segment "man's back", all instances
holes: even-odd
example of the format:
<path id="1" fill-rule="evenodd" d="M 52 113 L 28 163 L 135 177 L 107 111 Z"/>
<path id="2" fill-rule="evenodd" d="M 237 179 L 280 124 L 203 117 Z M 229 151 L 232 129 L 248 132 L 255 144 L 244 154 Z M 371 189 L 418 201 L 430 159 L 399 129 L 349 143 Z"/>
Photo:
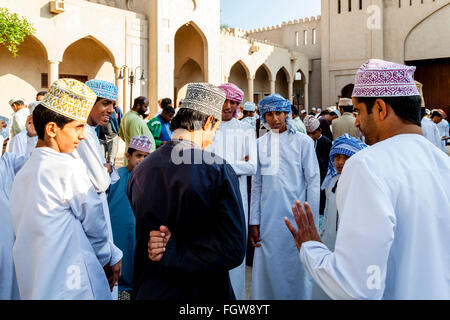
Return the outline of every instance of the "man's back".
<path id="1" fill-rule="evenodd" d="M 344 112 L 344 113 L 340 118 L 332 120 L 332 127 L 334 140 L 346 133 L 358 139 L 361 139 L 360 133 L 359 129 L 355 127 L 355 122 L 356 118 L 350 113 L 348 112 Z"/>
<path id="2" fill-rule="evenodd" d="M 229 164 L 208 164 L 201 162 L 204 157 L 211 157 L 210 153 L 202 150 L 189 141 L 170 141 L 146 158 L 132 173 L 128 187 L 128 196 L 136 217 L 136 244 L 134 270 L 134 298 L 154 300 L 209 300 L 218 301 L 235 299 L 227 272 L 242 263 L 245 252 L 245 221 L 237 177 Z M 150 230 L 159 230 L 161 225 L 167 226 L 172 233 L 161 262 L 152 262 L 148 256 L 148 243 Z"/>
<path id="3" fill-rule="evenodd" d="M 438 150 L 422 136 L 406 134 L 392 137 L 358 153 L 347 162 L 338 185 L 337 201 L 338 211 L 342 213 L 336 244 L 336 266 L 349 251 L 357 261 L 350 259 L 338 266 L 342 270 L 357 270 L 348 281 L 354 283 L 361 290 L 355 292 L 347 291 L 352 297 L 369 298 L 398 299 L 450 299 L 450 279 L 447 274 L 450 269 L 450 253 L 448 246 L 450 231 L 450 160 L 447 155 Z M 367 285 L 370 274 L 379 269 L 378 277 L 371 288 Z M 380 280 L 379 291 L 374 290 L 378 280 Z M 385 288 L 380 284 L 386 274 Z"/>

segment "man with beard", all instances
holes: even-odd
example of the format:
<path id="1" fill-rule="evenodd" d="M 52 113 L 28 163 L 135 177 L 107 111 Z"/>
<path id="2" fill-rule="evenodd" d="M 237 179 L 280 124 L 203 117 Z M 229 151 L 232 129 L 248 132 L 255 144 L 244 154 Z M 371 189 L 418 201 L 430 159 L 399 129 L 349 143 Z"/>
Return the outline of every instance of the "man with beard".
<path id="1" fill-rule="evenodd" d="M 450 159 L 423 136 L 420 124 L 421 97 L 412 76 L 417 67 L 403 65 L 376 59 L 371 59 L 362 65 L 356 74 L 355 87 L 352 95 L 354 108 L 357 115 L 355 125 L 361 130 L 369 147 L 360 151 L 347 160 L 338 184 L 336 200 L 339 217 L 335 249 L 332 253 L 321 240 L 317 233 L 309 205 L 305 204 L 306 215 L 299 200 L 292 208 L 298 231 L 284 218 L 293 235 L 303 263 L 318 284 L 331 299 L 355 299 L 418 300 L 450 299 L 450 252 L 448 248 L 450 229 Z"/>
<path id="2" fill-rule="evenodd" d="M 152 146 L 150 151 L 153 152 L 156 148 L 155 140 L 146 123 L 143 119 L 146 115 L 148 109 L 149 101 L 146 97 L 140 96 L 134 100 L 134 102 L 132 110 L 125 114 L 120 125 L 119 131 L 119 135 L 121 139 L 125 141 L 126 145 L 125 150 L 128 150 L 129 145 L 132 138 L 138 136 L 145 136 L 149 137 Z M 127 164 L 127 160 L 125 156 L 124 163 L 126 167 Z"/>

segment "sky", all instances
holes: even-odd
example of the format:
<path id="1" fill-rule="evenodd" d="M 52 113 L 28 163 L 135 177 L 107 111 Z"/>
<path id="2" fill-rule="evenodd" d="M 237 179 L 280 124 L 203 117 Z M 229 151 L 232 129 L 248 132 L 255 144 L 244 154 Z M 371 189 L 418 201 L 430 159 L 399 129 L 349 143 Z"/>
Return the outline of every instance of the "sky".
<path id="1" fill-rule="evenodd" d="M 284 21 L 293 20 L 308 17 L 320 15 L 321 7 L 321 0 L 221 0 L 221 24 L 226 24 L 231 27 L 246 29 L 250 29 L 281 24 Z"/>

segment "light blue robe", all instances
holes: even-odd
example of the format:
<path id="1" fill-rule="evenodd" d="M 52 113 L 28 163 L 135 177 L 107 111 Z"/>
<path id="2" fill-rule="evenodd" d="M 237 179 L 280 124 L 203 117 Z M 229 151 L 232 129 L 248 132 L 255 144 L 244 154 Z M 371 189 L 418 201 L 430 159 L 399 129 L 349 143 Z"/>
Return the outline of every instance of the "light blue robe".
<path id="1" fill-rule="evenodd" d="M 6 152 L 0 160 L 0 300 L 15 300 L 20 299 L 14 267 L 13 256 L 12 251 L 15 238 L 9 208 L 9 199 L 11 190 L 15 175 L 22 167 L 28 158 L 26 157 L 19 157 Z"/>
<path id="2" fill-rule="evenodd" d="M 108 203 L 110 211 L 111 223 L 114 241 L 117 246 L 123 252 L 122 265 L 122 275 L 119 281 L 119 291 L 128 291 L 132 290 L 133 278 L 133 268 L 135 241 L 135 230 L 136 220 L 127 195 L 127 187 L 131 172 L 126 167 L 122 167 L 117 171 L 121 178 L 116 184 L 111 185 L 108 197 Z"/>
<path id="3" fill-rule="evenodd" d="M 270 131 L 258 139 L 258 171 L 252 180 L 252 197 L 251 202 L 250 225 L 260 225 L 261 247 L 255 248 L 252 281 L 252 299 L 261 300 L 286 300 L 311 299 L 312 295 L 313 280 L 299 260 L 297 248 L 290 232 L 287 228 L 284 221 L 285 215 L 295 225 L 291 207 L 297 199 L 302 202 L 308 201 L 311 207 L 316 225 L 318 227 L 318 218 L 320 191 L 320 173 L 313 140 L 308 136 L 298 132 L 292 133 L 286 132 L 279 134 Z"/>
<path id="4" fill-rule="evenodd" d="M 19 290 L 21 299 L 55 300 L 73 300 L 96 299 L 108 300 L 112 298 L 108 282 L 103 268 L 111 259 L 111 252 L 105 218 L 102 212 L 102 204 L 86 173 L 86 168 L 82 161 L 67 154 L 59 153 L 49 148 L 39 148 L 34 150 L 30 158 L 17 175 L 13 183 L 10 199 L 11 218 L 16 238 L 13 248 L 13 255 Z"/>

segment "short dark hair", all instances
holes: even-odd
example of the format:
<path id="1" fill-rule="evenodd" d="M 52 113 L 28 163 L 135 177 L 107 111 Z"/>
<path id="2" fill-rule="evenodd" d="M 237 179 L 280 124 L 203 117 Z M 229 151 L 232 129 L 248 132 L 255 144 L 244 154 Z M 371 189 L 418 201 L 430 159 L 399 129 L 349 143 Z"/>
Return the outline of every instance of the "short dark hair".
<path id="1" fill-rule="evenodd" d="M 45 126 L 50 122 L 55 122 L 58 127 L 62 129 L 67 124 L 75 120 L 59 114 L 45 107 L 40 103 L 34 110 L 32 116 L 34 125 L 37 135 L 39 139 L 44 140 L 45 134 Z"/>
<path id="2" fill-rule="evenodd" d="M 128 148 L 127 152 L 130 156 L 134 155 L 132 154 L 137 151 L 136 149 L 132 148 Z"/>
<path id="3" fill-rule="evenodd" d="M 321 110 L 320 116 L 329 115 L 330 113 L 331 112 L 327 110 L 323 110 L 322 112 Z"/>
<path id="4" fill-rule="evenodd" d="M 144 105 L 146 100 L 148 100 L 147 97 L 143 96 L 138 96 L 140 97 L 135 98 L 133 106 L 133 108 L 135 108 L 139 105 Z"/>
<path id="5" fill-rule="evenodd" d="M 430 118 L 439 117 L 439 118 L 443 118 L 442 114 L 441 113 L 437 111 L 433 111 Z"/>
<path id="6" fill-rule="evenodd" d="M 297 107 L 296 106 L 292 106 L 292 112 L 295 116 L 299 116 L 299 111 Z"/>
<path id="7" fill-rule="evenodd" d="M 341 106 L 339 107 L 343 109 L 343 112 L 347 112 L 352 113 L 354 111 L 354 107 L 352 106 Z"/>
<path id="8" fill-rule="evenodd" d="M 421 97 L 418 95 L 414 96 L 396 97 L 357 97 L 358 102 L 365 103 L 368 114 L 371 114 L 376 100 L 379 99 L 383 100 L 386 104 L 390 105 L 396 115 L 405 123 L 411 123 L 420 126 L 422 117 L 421 116 Z"/>
<path id="9" fill-rule="evenodd" d="M 206 115 L 205 114 L 195 110 L 186 108 L 181 108 L 171 122 L 170 129 L 173 132 L 178 129 L 184 129 L 190 131 L 201 130 L 207 121 L 210 116 Z M 219 120 L 213 117 L 213 125 L 215 125 Z"/>
<path id="10" fill-rule="evenodd" d="M 169 98 L 165 98 L 161 100 L 161 108 L 163 109 L 168 106 L 172 105 L 172 100 Z"/>
<path id="11" fill-rule="evenodd" d="M 45 96 L 47 93 L 47 91 L 41 91 L 37 93 L 36 96 Z"/>
<path id="12" fill-rule="evenodd" d="M 175 110 L 174 108 L 170 106 L 165 106 L 167 107 L 163 108 L 163 112 L 167 114 L 175 114 Z"/>

